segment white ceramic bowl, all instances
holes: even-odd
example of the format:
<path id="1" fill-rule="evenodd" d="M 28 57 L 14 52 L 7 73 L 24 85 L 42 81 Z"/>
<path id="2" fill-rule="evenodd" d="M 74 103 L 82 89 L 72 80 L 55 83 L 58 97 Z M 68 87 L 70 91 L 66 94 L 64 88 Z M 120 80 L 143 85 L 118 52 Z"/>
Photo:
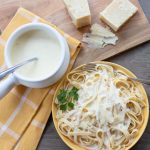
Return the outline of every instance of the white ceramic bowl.
<path id="1" fill-rule="evenodd" d="M 52 74 L 48 74 L 46 78 L 44 78 L 37 80 L 32 80 L 22 76 L 16 72 L 15 72 L 3 81 L 1 82 L 0 87 L 0 98 L 1 98 L 7 94 L 12 88 L 15 84 L 20 84 L 28 87 L 35 88 L 41 88 L 46 87 L 55 83 L 63 76 L 67 69 L 69 64 L 70 57 L 69 48 L 67 43 L 65 39 L 53 28 L 45 24 L 39 23 L 29 23 L 31 24 L 27 24 L 20 27 L 10 36 L 6 44 L 5 51 L 5 62 L 7 66 L 8 67 L 12 67 L 11 60 L 11 53 L 12 47 L 17 38 L 24 33 L 30 31 L 37 29 L 43 30 L 47 32 L 57 40 L 59 45 L 60 45 L 61 57 L 60 61 L 58 62 L 59 64 L 57 68 L 56 67 Z M 44 66 L 47 68 L 48 70 L 48 66 Z"/>

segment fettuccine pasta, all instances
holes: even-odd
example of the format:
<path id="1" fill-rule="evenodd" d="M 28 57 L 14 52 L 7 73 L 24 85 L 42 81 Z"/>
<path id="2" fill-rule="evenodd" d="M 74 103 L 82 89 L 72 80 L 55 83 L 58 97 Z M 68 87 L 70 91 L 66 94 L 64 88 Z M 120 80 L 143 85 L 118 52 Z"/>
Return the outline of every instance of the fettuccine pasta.
<path id="1" fill-rule="evenodd" d="M 74 108 L 69 110 L 63 111 L 58 108 L 56 117 L 58 121 L 58 126 L 59 130 L 63 135 L 67 137 L 75 143 L 86 149 L 93 150 L 121 150 L 125 149 L 130 146 L 134 139 L 137 135 L 138 131 L 141 127 L 144 120 L 143 114 L 143 110 L 145 107 L 145 101 L 141 91 L 136 82 L 128 80 L 127 76 L 122 70 L 118 70 L 114 69 L 111 65 L 101 64 L 97 64 L 94 70 L 90 69 L 86 71 L 79 67 L 68 74 L 67 79 L 64 83 L 62 88 L 66 89 L 70 89 L 71 87 L 75 87 L 79 89 L 78 92 L 79 98 L 75 103 Z M 55 100 L 56 105 L 59 106 L 57 98 Z"/>

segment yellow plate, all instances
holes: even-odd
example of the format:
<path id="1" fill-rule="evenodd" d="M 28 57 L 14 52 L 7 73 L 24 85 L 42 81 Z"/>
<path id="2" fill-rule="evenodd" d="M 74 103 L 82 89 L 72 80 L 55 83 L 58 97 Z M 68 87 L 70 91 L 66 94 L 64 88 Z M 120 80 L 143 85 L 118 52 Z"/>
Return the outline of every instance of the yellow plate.
<path id="1" fill-rule="evenodd" d="M 56 118 L 56 114 L 57 110 L 56 103 L 55 105 L 54 100 L 56 97 L 57 93 L 62 85 L 64 83 L 61 83 L 58 87 L 54 96 L 53 102 L 52 105 L 52 111 L 53 121 L 56 129 L 58 133 L 61 138 L 71 149 L 76 150 L 85 150 L 85 149 L 80 147 L 80 146 L 76 144 L 72 141 L 63 135 L 62 135 L 58 129 L 58 122 Z M 142 135 L 145 129 L 148 122 L 149 114 L 149 104 L 147 95 L 143 86 L 141 85 L 143 84 L 139 84 L 141 91 L 143 94 L 146 104 L 146 106 L 144 110 L 143 109 L 144 113 L 144 121 L 142 127 L 140 129 L 138 134 L 131 145 L 125 149 L 127 150 L 134 146 L 140 138 Z M 98 61 L 93 63 L 100 64 L 107 64 L 113 66 L 113 68 L 121 70 L 131 77 L 137 77 L 134 74 L 125 68 L 117 64 L 109 62 L 103 61 Z M 76 69 L 80 67 L 82 66 L 77 67 Z"/>

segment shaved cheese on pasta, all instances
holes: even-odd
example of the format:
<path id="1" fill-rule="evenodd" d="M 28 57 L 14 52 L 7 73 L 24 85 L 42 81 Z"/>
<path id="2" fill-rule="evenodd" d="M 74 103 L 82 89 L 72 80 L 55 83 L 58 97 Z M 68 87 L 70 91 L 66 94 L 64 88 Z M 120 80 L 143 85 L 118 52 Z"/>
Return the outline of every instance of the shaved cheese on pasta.
<path id="1" fill-rule="evenodd" d="M 117 150 L 121 150 L 129 146 L 136 135 L 143 122 L 143 111 L 145 104 L 143 97 L 138 87 L 135 82 L 127 80 L 127 75 L 120 70 L 115 70 L 112 66 L 108 65 L 101 64 L 97 64 L 94 72 L 93 70 L 83 71 L 79 68 L 69 73 L 67 78 L 67 82 L 63 83 L 65 88 L 69 88 L 73 86 L 78 86 L 79 90 L 78 92 L 79 98 L 75 105 L 74 109 L 65 111 L 58 110 L 57 112 L 58 126 L 61 133 L 66 136 L 77 144 L 86 149 L 93 150 L 110 150 L 108 149 Z M 57 98 L 55 101 L 57 102 Z"/>

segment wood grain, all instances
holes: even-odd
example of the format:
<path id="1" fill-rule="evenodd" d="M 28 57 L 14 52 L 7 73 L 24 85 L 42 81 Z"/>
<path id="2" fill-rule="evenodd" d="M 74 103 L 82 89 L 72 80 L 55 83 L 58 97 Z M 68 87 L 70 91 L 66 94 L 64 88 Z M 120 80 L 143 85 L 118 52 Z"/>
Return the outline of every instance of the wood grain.
<path id="1" fill-rule="evenodd" d="M 42 17 L 47 20 L 48 20 L 55 24 L 68 33 L 78 39 L 82 39 L 82 33 L 88 31 L 90 27 L 87 27 L 77 30 L 72 23 L 67 11 L 62 1 L 63 0 L 33 0 L 35 1 L 29 0 L 0 0 L 0 28 L 3 30 L 9 22 L 16 12 L 16 11 L 20 6 L 25 8 Z M 133 17 L 118 33 L 121 37 L 119 38 L 120 40 L 116 47 L 109 46 L 105 49 L 93 50 L 89 49 L 84 46 L 84 47 L 79 56 L 76 62 L 76 66 L 77 65 L 98 59 L 102 59 L 106 57 L 109 57 L 116 54 L 115 52 L 119 53 L 122 52 L 122 49 L 128 49 L 142 43 L 146 40 L 150 38 L 150 34 L 148 21 L 146 19 L 140 7 L 140 12 Z M 140 77 L 150 79 L 150 44 L 149 42 L 145 44 L 132 49 L 132 51 L 127 52 L 108 60 L 120 64 L 134 72 L 134 73 Z M 50 117 L 42 138 L 38 148 L 40 150 L 70 150 L 62 141 L 55 130 L 51 117 Z M 103 8 L 104 1 L 108 3 L 112 0 L 89 0 L 90 6 L 92 13 L 92 22 L 100 22 L 97 15 Z M 132 150 L 150 150 L 150 144 L 149 140 L 150 134 L 150 123 L 148 126 L 144 134 L 140 140 Z M 150 16 L 150 12 L 149 10 L 150 4 L 150 0 L 140 0 L 144 9 L 146 10 L 148 16 Z M 150 99 L 150 86 L 145 86 L 147 92 Z M 132 0 L 135 4 L 139 7 L 137 0 Z M 126 42 L 130 40 L 130 42 Z"/>
<path id="2" fill-rule="evenodd" d="M 28 0 L 0 0 L 1 1 L 0 10 L 0 14 L 4 14 L 0 16 L 0 28 L 3 30 L 6 26 L 15 13 L 18 7 L 23 7 L 31 11 L 47 20 L 48 20 L 55 24 L 66 32 L 78 39 L 81 40 L 82 38 L 82 34 L 85 32 L 89 31 L 90 26 L 82 28 L 78 30 L 75 27 L 72 23 L 71 19 L 64 5 L 63 0 L 38 0 L 34 1 Z M 77 65 L 87 62 L 97 60 L 103 60 L 110 57 L 127 50 L 149 40 L 150 38 L 150 25 L 147 20 L 139 3 L 137 0 L 131 0 L 139 9 L 135 16 L 120 29 L 117 33 L 119 40 L 116 46 L 106 46 L 105 48 L 101 49 L 94 50 L 87 48 L 85 44 L 83 44 L 83 49 L 84 49 L 81 53 L 78 59 Z M 112 0 L 89 0 L 90 8 L 92 16 L 92 23 L 102 23 L 99 19 L 99 12 L 103 10 L 111 1 Z"/>

